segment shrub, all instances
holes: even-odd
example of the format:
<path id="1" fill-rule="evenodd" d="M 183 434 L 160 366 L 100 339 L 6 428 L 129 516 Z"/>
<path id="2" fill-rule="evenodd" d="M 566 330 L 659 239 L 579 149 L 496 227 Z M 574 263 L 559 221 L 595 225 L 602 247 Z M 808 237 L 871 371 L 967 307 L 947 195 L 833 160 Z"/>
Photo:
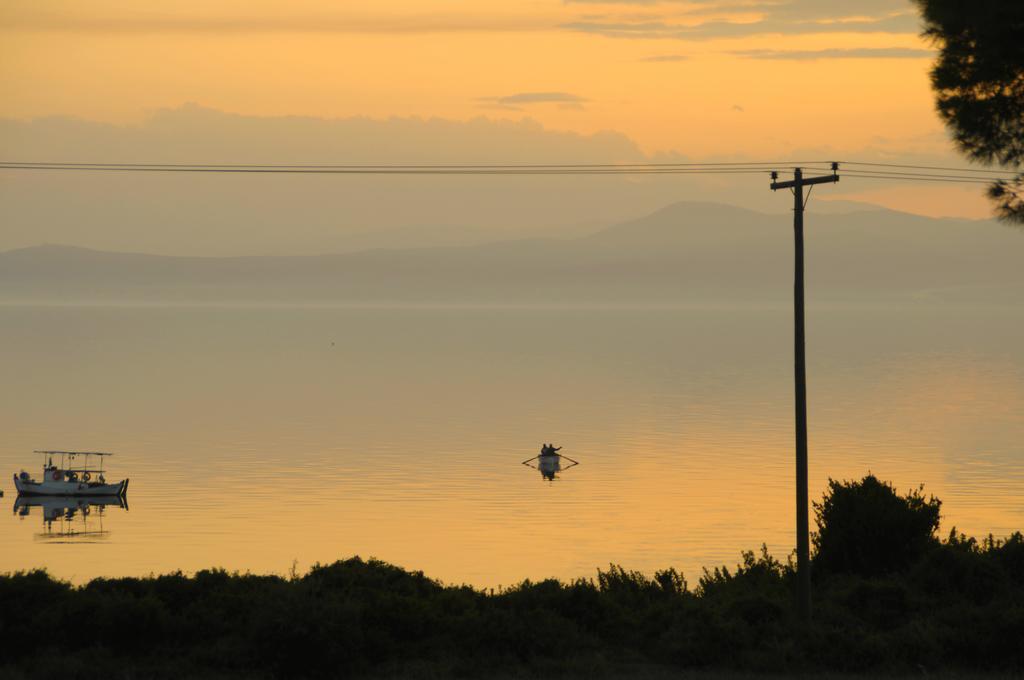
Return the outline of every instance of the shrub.
<path id="1" fill-rule="evenodd" d="M 284 578 L 212 570 L 145 578 L 98 579 L 76 588 L 40 571 L 0 575 L 0 637 L 6 648 L 0 660 L 0 677 L 239 678 L 527 677 L 582 678 L 650 670 L 654 677 L 670 677 L 673 670 L 705 668 L 713 671 L 911 673 L 1024 669 L 1024 535 L 976 540 L 954 531 L 941 543 L 934 538 L 940 501 L 923 497 L 920 489 L 903 497 L 870 475 L 859 482 L 834 483 L 819 506 L 813 624 L 804 627 L 794 614 L 794 565 L 776 560 L 766 550 L 745 553 L 739 566 L 705 571 L 693 591 L 673 568 L 647 575 L 612 564 L 593 579 L 527 581 L 491 594 L 465 586 L 451 586 L 383 562 L 356 558 L 313 567 L 307 574 Z"/>
<path id="2" fill-rule="evenodd" d="M 879 481 L 875 476 L 869 474 L 858 482 L 839 482 L 829 479 L 829 488 L 821 503 L 813 503 L 819 532 L 813 535 L 815 569 L 825 573 L 852 573 L 864 576 L 875 576 L 906 570 L 938 543 L 936 533 L 939 525 L 941 501 L 934 497 L 925 498 L 920 487 L 901 497 L 889 483 Z"/>

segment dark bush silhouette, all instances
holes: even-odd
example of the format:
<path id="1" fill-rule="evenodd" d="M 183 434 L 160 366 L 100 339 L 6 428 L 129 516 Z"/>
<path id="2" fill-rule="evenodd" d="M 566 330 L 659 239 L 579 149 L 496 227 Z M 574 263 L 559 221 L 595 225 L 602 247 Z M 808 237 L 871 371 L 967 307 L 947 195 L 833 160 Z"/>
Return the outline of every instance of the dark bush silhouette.
<path id="1" fill-rule="evenodd" d="M 302 577 L 257 576 L 214 570 L 145 578 L 98 579 L 75 588 L 40 571 L 0 575 L 0 677 L 27 678 L 376 678 L 640 676 L 666 677 L 682 668 L 795 674 L 813 671 L 914 675 L 959 671 L 1015 673 L 1024 669 L 1024 537 L 974 539 L 952 531 L 944 542 L 933 537 L 940 503 L 914 491 L 904 497 L 870 475 L 857 483 L 833 483 L 819 508 L 819 560 L 831 555 L 830 567 L 816 570 L 813 627 L 805 630 L 794 615 L 794 569 L 762 551 L 744 553 L 741 565 L 706 570 L 693 591 L 675 569 L 660 571 L 652 577 L 614 565 L 593 579 L 529 581 L 490 594 L 464 586 L 447 586 L 423 575 L 377 561 L 355 558 L 315 567 Z"/>
<path id="2" fill-rule="evenodd" d="M 870 474 L 858 482 L 839 482 L 829 479 L 829 489 L 821 503 L 813 503 L 818 529 L 813 536 L 815 569 L 834 574 L 847 573 L 870 576 L 905 570 L 939 542 L 935 536 L 939 525 L 941 501 L 933 497 L 925 499 L 922 489 L 914 490 L 901 497 L 891 485 Z"/>

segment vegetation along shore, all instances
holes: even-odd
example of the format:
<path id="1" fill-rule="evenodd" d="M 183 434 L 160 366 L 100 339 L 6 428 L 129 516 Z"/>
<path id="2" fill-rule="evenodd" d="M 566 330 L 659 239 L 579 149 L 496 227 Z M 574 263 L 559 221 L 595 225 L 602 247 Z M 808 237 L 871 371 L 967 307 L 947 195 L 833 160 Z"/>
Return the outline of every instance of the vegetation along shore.
<path id="1" fill-rule="evenodd" d="M 288 577 L 205 571 L 136 578 L 98 579 L 77 587 L 38 571 L 0 575 L 0 676 L 41 678 L 288 677 L 549 677 L 610 676 L 665 677 L 683 670 L 707 677 L 742 677 L 747 673 L 944 675 L 958 672 L 1012 674 L 1024 670 L 1024 535 L 977 540 L 952 531 L 939 538 L 940 501 L 918 489 L 903 494 L 871 475 L 855 482 L 832 482 L 821 503 L 816 503 L 813 566 L 814 619 L 807 629 L 794 616 L 794 567 L 763 550 L 744 553 L 738 567 L 707 570 L 693 583 L 672 568 L 648 576 L 613 565 L 590 580 L 525 582 L 498 592 L 439 583 L 422 574 L 374 560 L 348 559 Z"/>

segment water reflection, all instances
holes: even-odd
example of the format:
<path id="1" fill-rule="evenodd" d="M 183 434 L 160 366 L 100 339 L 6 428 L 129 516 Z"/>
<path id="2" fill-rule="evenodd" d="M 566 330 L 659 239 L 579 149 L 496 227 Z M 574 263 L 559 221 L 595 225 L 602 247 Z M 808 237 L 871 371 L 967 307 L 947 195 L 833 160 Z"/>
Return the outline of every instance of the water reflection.
<path id="1" fill-rule="evenodd" d="M 103 544 L 53 547 L 28 535 L 40 530 L 38 508 L 28 521 L 0 521 L 0 572 L 45 566 L 56 576 L 77 579 L 220 567 L 268 574 L 357 554 L 376 556 L 449 581 L 489 587 L 543 577 L 576 578 L 611 560 L 650 573 L 671 565 L 692 574 L 707 566 L 734 564 L 741 550 L 765 544 L 779 557 L 792 549 L 792 347 L 788 311 L 766 310 L 463 310 L 0 307 L 4 349 L 0 356 L 0 422 L 5 440 L 0 459 L 9 510 L 16 494 L 9 478 L 41 439 L 132 451 L 130 475 L 146 496 L 129 515 L 107 507 L 104 523 L 113 533 Z M 1024 316 L 978 304 L 978 309 L 835 310 L 813 313 L 808 362 L 813 381 L 811 497 L 819 500 L 830 478 L 859 479 L 869 470 L 904 490 L 921 484 L 944 501 L 944 529 L 1003 536 L 1024 526 Z M 541 441 L 554 437 L 582 469 L 519 469 L 513 463 L 538 455 Z M 302 489 L 301 502 L 273 503 L 283 484 Z M 324 348 L 324 338 L 339 339 L 332 352 Z M 565 513 L 573 522 L 548 521 Z"/>
<path id="2" fill-rule="evenodd" d="M 523 462 L 523 464 L 538 470 L 541 474 L 543 480 L 548 481 L 554 481 L 558 478 L 558 474 L 567 470 L 579 464 L 578 462 L 564 455 L 555 453 L 546 453 L 534 457 Z"/>
<path id="3" fill-rule="evenodd" d="M 33 536 L 36 540 L 59 543 L 64 542 L 86 543 L 104 540 L 110 535 L 104 527 L 104 519 L 107 506 L 113 506 L 128 511 L 127 497 L 101 496 L 57 497 L 53 496 L 18 496 L 14 502 L 13 511 L 21 521 L 30 516 L 33 508 L 41 508 L 43 530 Z"/>

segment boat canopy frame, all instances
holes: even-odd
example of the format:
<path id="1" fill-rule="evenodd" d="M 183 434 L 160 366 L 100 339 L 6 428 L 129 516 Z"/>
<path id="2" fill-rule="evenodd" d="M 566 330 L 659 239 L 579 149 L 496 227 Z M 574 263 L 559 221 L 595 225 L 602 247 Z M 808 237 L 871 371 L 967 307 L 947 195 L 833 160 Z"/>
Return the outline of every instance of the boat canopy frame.
<path id="1" fill-rule="evenodd" d="M 36 450 L 33 452 L 49 456 L 52 464 L 52 456 L 59 455 L 61 458 L 61 463 L 59 469 L 65 472 L 86 473 L 98 473 L 102 474 L 104 471 L 103 464 L 104 458 L 114 455 L 114 453 L 90 451 L 73 451 L 51 450 Z M 77 456 L 85 456 L 85 463 L 84 467 L 78 468 L 71 468 L 66 465 L 71 465 Z M 95 456 L 99 457 L 99 467 L 89 467 L 89 456 Z"/>

